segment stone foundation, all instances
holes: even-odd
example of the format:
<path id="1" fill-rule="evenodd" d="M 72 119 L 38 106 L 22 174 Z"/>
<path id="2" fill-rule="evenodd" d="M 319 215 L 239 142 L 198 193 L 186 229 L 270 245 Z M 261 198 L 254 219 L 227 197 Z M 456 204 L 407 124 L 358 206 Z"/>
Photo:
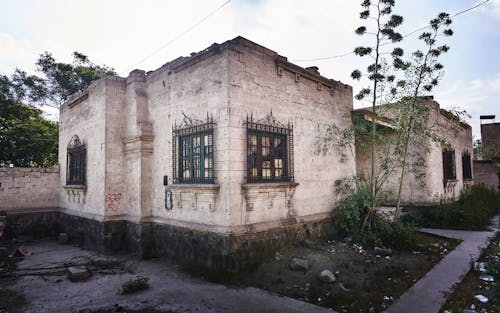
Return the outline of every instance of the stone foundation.
<path id="1" fill-rule="evenodd" d="M 333 234 L 333 224 L 330 220 L 326 220 L 282 226 L 270 230 L 239 235 L 228 235 L 211 232 L 196 231 L 191 229 L 164 224 L 150 223 L 133 223 L 126 221 L 112 221 L 100 222 L 55 211 L 8 215 L 8 234 L 15 235 L 28 235 L 36 237 L 53 236 L 63 232 L 67 234 L 69 243 L 76 244 L 83 248 L 98 251 L 102 253 L 127 253 L 144 258 L 159 257 L 170 259 L 185 265 L 228 271 L 236 271 L 251 268 L 274 255 L 276 251 L 290 244 L 307 238 L 312 239 L 324 238 Z"/>

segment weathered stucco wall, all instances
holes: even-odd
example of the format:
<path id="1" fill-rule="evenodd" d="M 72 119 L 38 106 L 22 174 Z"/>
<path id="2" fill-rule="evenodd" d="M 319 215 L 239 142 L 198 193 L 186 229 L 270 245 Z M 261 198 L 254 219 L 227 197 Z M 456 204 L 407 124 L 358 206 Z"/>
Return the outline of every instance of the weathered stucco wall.
<path id="1" fill-rule="evenodd" d="M 82 95 L 77 99 L 62 106 L 60 114 L 59 137 L 60 188 L 60 208 L 70 214 L 98 220 L 102 220 L 104 216 L 105 168 L 105 134 L 106 82 L 108 78 L 104 78 L 94 82 L 89 86 L 87 95 Z M 75 134 L 86 146 L 86 186 L 77 187 L 73 186 L 66 186 L 67 168 L 67 147 L 71 139 Z"/>
<path id="2" fill-rule="evenodd" d="M 59 207 L 59 167 L 55 166 L 50 168 L 0 168 L 0 210 L 18 211 L 48 209 L 53 209 Z"/>
<path id="3" fill-rule="evenodd" d="M 153 201 L 151 214 L 144 216 L 147 220 L 201 230 L 206 230 L 223 232 L 227 231 L 228 222 L 227 217 L 229 213 L 227 203 L 230 191 L 227 187 L 228 155 L 227 127 L 228 121 L 228 98 L 227 93 L 228 83 L 227 50 L 212 49 L 205 55 L 194 56 L 187 64 L 181 63 L 182 59 L 172 61 L 156 71 L 147 75 L 147 86 L 148 104 L 154 136 L 153 151 L 153 168 L 149 178 L 152 182 L 151 191 Z M 200 184 L 173 184 L 172 140 L 174 127 L 187 126 L 192 122 L 206 122 L 207 116 L 211 117 L 216 125 L 214 131 L 214 156 L 216 185 Z M 165 208 L 165 190 L 171 190 L 173 207 L 170 211 Z M 164 186 L 164 176 L 168 176 L 168 185 Z"/>
<path id="4" fill-rule="evenodd" d="M 318 150 L 319 141 L 325 136 L 327 128 L 333 124 L 340 128 L 348 128 L 351 124 L 350 112 L 352 108 L 352 88 L 342 83 L 326 79 L 287 62 L 286 58 L 278 56 L 275 52 L 247 41 L 242 40 L 229 48 L 229 128 L 229 158 L 225 165 L 228 169 L 228 192 L 231 196 L 229 205 L 231 211 L 230 220 L 234 232 L 246 231 L 250 227 L 255 230 L 281 225 L 298 220 L 319 219 L 327 217 L 333 208 L 336 198 L 334 187 L 335 180 L 353 175 L 355 171 L 355 162 L 352 154 L 342 163 L 338 154 L 332 149 Z M 293 127 L 294 183 L 299 185 L 282 183 L 270 184 L 246 184 L 247 168 L 247 141 L 245 124 L 247 117 L 252 116 L 255 121 L 271 117 L 286 126 L 289 122 Z"/>

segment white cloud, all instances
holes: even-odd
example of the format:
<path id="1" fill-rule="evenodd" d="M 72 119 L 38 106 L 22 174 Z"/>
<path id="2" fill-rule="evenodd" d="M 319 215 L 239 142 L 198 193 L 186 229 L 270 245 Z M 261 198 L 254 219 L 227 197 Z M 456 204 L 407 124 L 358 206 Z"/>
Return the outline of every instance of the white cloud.
<path id="1" fill-rule="evenodd" d="M 500 97 L 500 72 L 496 76 L 489 78 L 472 79 L 468 81 L 459 80 L 444 84 L 435 92 L 435 98 L 443 108 L 456 108 L 467 111 L 472 117 L 467 121 L 473 128 L 473 133 L 476 138 L 480 138 L 479 116 L 492 114 L 497 116 L 497 121 L 500 117 L 500 106 L 497 102 Z"/>
<path id="2" fill-rule="evenodd" d="M 0 32 L 0 73 L 7 74 L 13 72 L 16 67 L 22 68 L 24 70 L 32 72 L 34 69 L 33 63 L 36 56 L 34 47 L 28 39 L 22 38 L 18 39 L 7 33 Z"/>

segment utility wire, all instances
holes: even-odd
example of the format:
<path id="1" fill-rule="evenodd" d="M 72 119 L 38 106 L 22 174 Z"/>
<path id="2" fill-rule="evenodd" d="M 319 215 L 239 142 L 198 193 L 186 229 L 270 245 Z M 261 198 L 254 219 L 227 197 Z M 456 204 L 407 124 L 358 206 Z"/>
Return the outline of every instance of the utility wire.
<path id="1" fill-rule="evenodd" d="M 319 58 L 309 59 L 302 59 L 290 60 L 293 62 L 300 62 L 319 61 L 326 60 L 345 57 L 355 53 L 353 51 L 346 53 L 332 56 Z M 466 9 L 452 15 L 452 17 L 455 17 L 470 11 L 479 7 L 485 4 L 491 0 L 485 0 L 485 1 Z M 414 34 L 420 31 L 428 28 L 432 26 L 428 25 L 423 27 L 422 27 L 408 33 L 401 37 L 405 38 Z"/>
<path id="2" fill-rule="evenodd" d="M 127 72 L 143 62 L 159 52 L 167 47 L 177 40 L 191 31 L 220 10 L 232 1 L 233 0 L 227 0 L 218 7 L 212 11 L 207 15 L 194 24 L 178 35 L 169 41 L 167 42 L 159 48 L 148 55 L 136 63 L 132 65 L 125 70 L 119 73 L 122 75 L 127 73 Z"/>

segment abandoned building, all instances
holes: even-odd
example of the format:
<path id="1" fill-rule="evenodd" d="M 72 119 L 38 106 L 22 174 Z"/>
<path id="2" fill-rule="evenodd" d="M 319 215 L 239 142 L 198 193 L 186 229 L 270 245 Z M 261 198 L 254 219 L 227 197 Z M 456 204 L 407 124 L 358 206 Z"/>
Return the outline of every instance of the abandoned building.
<path id="1" fill-rule="evenodd" d="M 60 108 L 59 169 L 0 169 L 2 207 L 11 209 L 10 220 L 19 230 L 37 230 L 54 233 L 65 232 L 70 240 L 88 248 L 104 251 L 124 251 L 142 256 L 164 256 L 199 265 L 233 270 L 254 265 L 288 243 L 308 237 L 318 237 L 332 231 L 330 213 L 338 197 L 335 192 L 335 181 L 366 171 L 368 157 L 361 153 L 342 156 L 330 144 L 319 150 L 317 144 L 327 137 L 331 124 L 343 130 L 352 127 L 353 96 L 351 86 L 321 76 L 317 67 L 301 68 L 275 52 L 241 37 L 215 45 L 187 57 L 180 57 L 150 72 L 135 69 L 127 77 L 107 76 L 92 83 L 85 93 L 75 95 Z M 472 177 L 470 162 L 472 151 L 471 131 L 468 125 L 453 125 L 441 114 L 437 103 L 431 100 L 432 120 L 442 127 L 453 149 L 447 150 L 435 145 L 429 155 L 425 187 L 419 187 L 409 178 L 404 203 L 430 203 L 438 197 L 456 197 Z M 365 114 L 364 110 L 355 110 L 355 114 Z M 17 204 L 22 192 L 23 204 Z"/>
<path id="2" fill-rule="evenodd" d="M 409 151 L 408 166 L 403 186 L 404 192 L 401 199 L 401 204 L 413 206 L 428 205 L 444 200 L 448 201 L 457 199 L 465 188 L 473 184 L 472 162 L 473 152 L 471 126 L 455 119 L 445 111 L 441 109 L 439 104 L 430 96 L 424 98 L 422 104 L 428 107 L 428 117 L 424 124 L 427 129 L 433 129 L 439 132 L 441 141 L 426 140 L 422 145 L 409 145 Z M 394 141 L 389 140 L 395 136 L 393 118 L 398 107 L 393 105 L 386 105 L 378 108 L 377 126 L 384 129 L 383 136 L 377 146 L 378 166 L 385 162 L 384 158 L 394 153 L 393 147 Z M 392 165 L 389 170 L 380 170 L 383 183 L 382 190 L 386 192 L 385 204 L 391 206 L 396 204 L 401 167 Z M 361 148 L 357 141 L 356 150 L 356 166 L 358 175 L 370 176 L 371 150 Z M 357 117 L 359 121 L 371 121 L 371 108 L 361 108 L 353 111 L 353 116 Z M 420 162 L 422 167 L 412 172 L 412 163 Z"/>
<path id="3" fill-rule="evenodd" d="M 176 59 L 151 72 L 133 70 L 127 78 L 109 76 L 92 83 L 87 92 L 77 96 L 62 107 L 60 117 L 60 211 L 70 228 L 65 231 L 71 236 L 83 237 L 89 246 L 103 246 L 110 249 L 125 247 L 141 254 L 166 255 L 197 263 L 232 268 L 254 262 L 271 250 L 294 239 L 322 233 L 328 230 L 327 220 L 335 200 L 334 181 L 352 174 L 355 168 L 354 158 L 339 162 L 335 154 L 314 154 L 314 138 L 322 135 L 322 130 L 334 120 L 343 128 L 351 125 L 352 88 L 340 82 L 328 79 L 320 75 L 317 68 L 300 68 L 275 52 L 241 37 L 222 43 L 215 44 L 198 53 Z"/>
<path id="4" fill-rule="evenodd" d="M 481 184 L 491 189 L 500 190 L 500 123 L 495 122 L 495 115 L 486 115 L 480 117 L 481 121 L 481 139 L 480 154 L 479 158 L 474 160 L 474 180 L 477 184 Z M 483 120 L 488 121 L 493 119 L 493 122 L 487 122 L 483 123 Z"/>

